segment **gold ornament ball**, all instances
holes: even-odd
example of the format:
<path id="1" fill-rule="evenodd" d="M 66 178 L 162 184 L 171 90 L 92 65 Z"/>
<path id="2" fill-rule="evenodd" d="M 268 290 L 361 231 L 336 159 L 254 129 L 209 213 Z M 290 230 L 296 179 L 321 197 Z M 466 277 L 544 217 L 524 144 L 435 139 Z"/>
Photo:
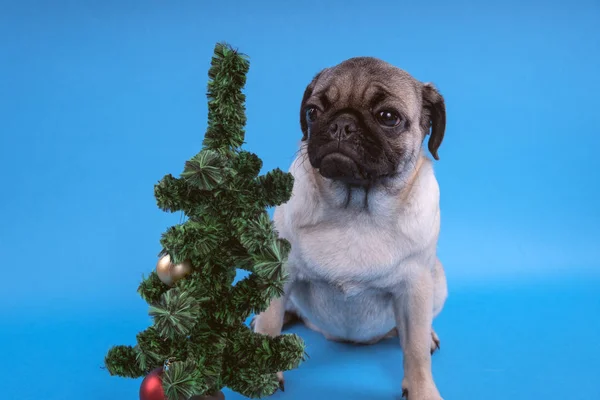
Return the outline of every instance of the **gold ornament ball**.
<path id="1" fill-rule="evenodd" d="M 182 262 L 182 263 L 174 265 L 171 269 L 171 277 L 173 281 L 174 282 L 175 282 L 183 278 L 189 274 L 192 270 L 192 266 L 190 260 L 186 260 Z"/>
<path id="2" fill-rule="evenodd" d="M 169 285 L 173 284 L 173 278 L 171 272 L 172 265 L 171 260 L 168 254 L 159 259 L 156 267 L 156 271 L 159 278 L 164 284 Z"/>

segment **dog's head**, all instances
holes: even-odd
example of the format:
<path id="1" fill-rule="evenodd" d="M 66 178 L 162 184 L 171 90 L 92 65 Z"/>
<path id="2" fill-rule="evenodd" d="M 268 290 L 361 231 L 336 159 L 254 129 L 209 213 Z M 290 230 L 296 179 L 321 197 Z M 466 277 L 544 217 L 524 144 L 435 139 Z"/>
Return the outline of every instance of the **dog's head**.
<path id="1" fill-rule="evenodd" d="M 358 186 L 369 186 L 380 180 L 405 173 L 415 162 L 421 151 L 423 140 L 429 135 L 428 148 L 434 158 L 438 159 L 437 151 L 442 142 L 446 121 L 444 99 L 432 85 L 420 82 L 404 71 L 376 58 L 366 57 L 350 58 L 334 67 L 321 71 L 306 88 L 301 105 L 300 121 L 307 154 L 311 164 L 323 177 Z"/>

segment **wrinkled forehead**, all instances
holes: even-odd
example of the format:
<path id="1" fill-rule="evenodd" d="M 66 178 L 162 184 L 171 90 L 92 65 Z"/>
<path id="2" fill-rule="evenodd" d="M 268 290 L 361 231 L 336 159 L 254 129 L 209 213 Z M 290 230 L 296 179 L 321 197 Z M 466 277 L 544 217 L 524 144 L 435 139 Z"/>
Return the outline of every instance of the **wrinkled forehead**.
<path id="1" fill-rule="evenodd" d="M 315 85 L 313 92 L 313 96 L 326 103 L 340 103 L 346 105 L 357 105 L 364 106 L 384 100 L 392 101 L 409 113 L 419 106 L 421 99 L 418 94 L 421 83 L 406 72 L 392 65 L 377 59 L 363 57 L 351 59 L 323 71 Z"/>

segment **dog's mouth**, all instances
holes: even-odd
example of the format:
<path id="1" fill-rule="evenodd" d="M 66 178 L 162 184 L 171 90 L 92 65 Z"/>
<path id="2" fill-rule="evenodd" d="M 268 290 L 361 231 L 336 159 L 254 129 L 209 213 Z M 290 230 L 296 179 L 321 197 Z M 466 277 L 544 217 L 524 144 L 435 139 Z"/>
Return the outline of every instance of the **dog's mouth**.
<path id="1" fill-rule="evenodd" d="M 390 177 L 395 173 L 395 169 L 391 168 L 382 168 L 382 164 L 373 159 L 371 163 L 365 162 L 364 158 L 357 150 L 350 148 L 342 143 L 331 141 L 308 149 L 308 157 L 313 168 L 319 172 L 319 174 L 325 178 L 337 181 L 352 186 L 358 186 L 369 187 Z"/>
<path id="2" fill-rule="evenodd" d="M 328 154 L 327 154 L 321 159 L 319 167 L 319 173 L 324 177 L 330 179 L 341 181 L 348 184 L 359 185 L 363 185 L 368 183 L 368 180 L 361 170 L 358 164 L 350 157 L 340 152 L 333 152 Z"/>

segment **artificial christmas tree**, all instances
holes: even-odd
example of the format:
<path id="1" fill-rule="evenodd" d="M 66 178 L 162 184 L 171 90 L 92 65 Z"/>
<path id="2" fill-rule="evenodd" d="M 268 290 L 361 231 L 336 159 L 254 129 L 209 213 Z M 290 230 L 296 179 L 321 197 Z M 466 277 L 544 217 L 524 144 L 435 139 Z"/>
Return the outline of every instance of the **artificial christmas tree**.
<path id="1" fill-rule="evenodd" d="M 222 396 L 221 388 L 225 387 L 251 398 L 260 398 L 274 393 L 278 387 L 276 372 L 296 368 L 305 356 L 304 342 L 297 335 L 285 334 L 274 338 L 252 332 L 245 322 L 249 316 L 265 310 L 271 299 L 281 295 L 286 277 L 283 266 L 291 246 L 287 241 L 278 238 L 266 209 L 289 200 L 293 183 L 292 176 L 277 169 L 259 177 L 262 162 L 257 155 L 241 149 L 244 139 L 245 111 L 243 90 L 249 65 L 248 58 L 221 42 L 216 46 L 209 73 L 208 96 L 208 126 L 201 151 L 187 162 L 179 178 L 167 174 L 154 188 L 159 208 L 169 212 L 182 211 L 188 219 L 183 223 L 169 228 L 161 238 L 162 250 L 156 270 L 139 285 L 138 293 L 149 303 L 153 325 L 138 334 L 136 346 L 119 345 L 111 348 L 105 358 L 105 364 L 111 375 L 136 378 L 153 373 L 144 380 L 150 385 L 140 390 L 152 390 L 153 396 L 157 396 L 156 379 L 160 379 L 164 396 L 170 400 L 186 400 L 193 396 Z M 249 271 L 249 275 L 233 285 L 237 268 Z"/>

